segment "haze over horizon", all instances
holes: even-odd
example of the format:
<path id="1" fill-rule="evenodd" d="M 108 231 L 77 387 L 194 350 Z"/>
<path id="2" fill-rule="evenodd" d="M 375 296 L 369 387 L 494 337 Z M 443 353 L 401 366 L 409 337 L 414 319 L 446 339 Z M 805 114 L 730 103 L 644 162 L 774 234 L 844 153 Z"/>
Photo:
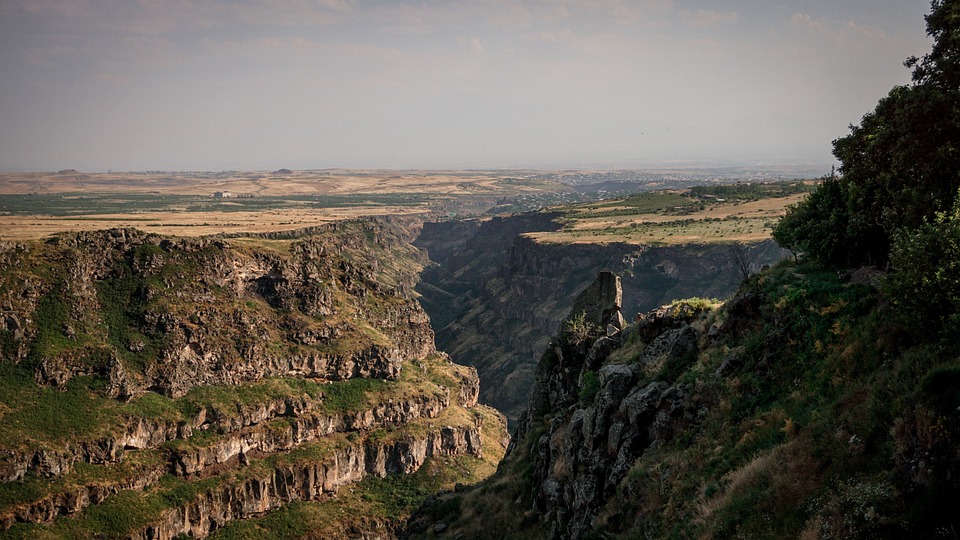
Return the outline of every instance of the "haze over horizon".
<path id="1" fill-rule="evenodd" d="M 830 141 L 845 134 L 892 86 L 910 81 L 902 60 L 929 51 L 923 17 L 930 9 L 927 0 L 755 1 L 707 2 L 703 0 L 505 0 L 396 2 L 336 0 L 179 1 L 123 0 L 8 0 L 0 6 L 0 170 L 173 170 L 371 168 L 647 167 L 675 163 L 831 163 Z"/>

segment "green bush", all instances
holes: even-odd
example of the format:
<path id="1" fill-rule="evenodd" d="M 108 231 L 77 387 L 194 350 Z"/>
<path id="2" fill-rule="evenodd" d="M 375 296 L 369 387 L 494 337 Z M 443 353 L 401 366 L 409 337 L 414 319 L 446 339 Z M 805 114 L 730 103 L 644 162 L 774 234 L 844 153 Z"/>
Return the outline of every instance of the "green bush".
<path id="1" fill-rule="evenodd" d="M 831 264 L 844 264 L 850 262 L 849 254 L 847 248 L 849 241 L 846 232 L 850 219 L 846 201 L 846 188 L 840 180 L 834 177 L 826 177 L 813 193 L 805 200 L 789 207 L 786 214 L 773 230 L 773 237 L 780 245 L 796 254 L 801 253 L 819 261 Z"/>
<path id="2" fill-rule="evenodd" d="M 882 281 L 882 289 L 889 297 L 899 316 L 912 330 L 928 335 L 932 332 L 956 335 L 960 328 L 960 238 L 960 200 L 951 211 L 938 213 L 934 221 L 912 230 L 902 230 L 896 235 L 891 256 L 893 271 Z"/>
<path id="3" fill-rule="evenodd" d="M 564 326 L 564 336 L 567 343 L 576 347 L 587 342 L 598 334 L 600 330 L 599 327 L 586 320 L 586 315 L 584 311 L 566 320 Z"/>
<path id="4" fill-rule="evenodd" d="M 582 403 L 589 406 L 593 403 L 600 387 L 600 383 L 596 375 L 593 371 L 588 370 L 583 375 L 582 380 L 582 384 L 579 391 L 579 398 Z"/>

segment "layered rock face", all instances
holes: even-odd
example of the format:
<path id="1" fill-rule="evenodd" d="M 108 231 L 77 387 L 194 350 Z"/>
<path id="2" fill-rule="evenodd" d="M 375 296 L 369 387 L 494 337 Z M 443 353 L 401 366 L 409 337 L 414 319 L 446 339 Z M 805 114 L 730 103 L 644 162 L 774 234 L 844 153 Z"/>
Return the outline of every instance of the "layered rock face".
<path id="1" fill-rule="evenodd" d="M 133 230 L 57 235 L 44 242 L 3 246 L 0 256 L 0 416 L 0 526 L 15 536 L 173 538 L 183 534 L 202 538 L 232 521 L 260 516 L 289 502 L 334 500 L 338 487 L 372 477 L 415 473 L 430 459 L 459 455 L 480 462 L 486 448 L 494 460 L 504 444 L 504 418 L 477 403 L 480 382 L 475 369 L 456 365 L 436 351 L 428 317 L 412 295 L 422 261 L 420 252 L 401 239 L 404 232 L 380 221 L 340 222 L 295 234 L 216 238 L 165 238 Z"/>
<path id="2" fill-rule="evenodd" d="M 960 495 L 960 409 L 955 389 L 958 376 L 955 351 L 939 339 L 924 342 L 906 334 L 880 290 L 815 265 L 787 262 L 751 277 L 732 299 L 722 304 L 697 299 L 679 300 L 641 315 L 623 329 L 616 328 L 619 290 L 614 276 L 602 275 L 583 292 L 538 364 L 536 381 L 508 452 L 496 475 L 476 487 L 440 495 L 426 504 L 408 523 L 407 538 L 524 538 L 936 538 L 957 527 L 956 501 Z"/>
<path id="3" fill-rule="evenodd" d="M 688 365 L 698 352 L 703 330 L 690 324 L 702 314 L 704 307 L 683 303 L 666 306 L 637 317 L 637 322 L 627 326 L 621 312 L 623 293 L 619 276 L 602 271 L 574 300 L 572 310 L 559 326 L 558 335 L 541 358 L 527 408 L 520 417 L 518 426 L 497 477 L 489 484 L 466 494 L 459 507 L 488 504 L 486 490 L 505 489 L 501 483 L 518 486 L 514 504 L 520 507 L 508 510 L 505 528 L 526 526 L 524 536 L 562 539 L 583 538 L 597 529 L 598 514 L 616 497 L 628 472 L 645 451 L 672 439 L 679 430 L 702 420 L 703 412 L 685 384 L 657 379 L 666 366 Z M 433 512 L 446 506 L 433 501 L 410 521 L 406 535 L 410 538 L 433 537 Z M 451 534 L 473 535 L 477 530 L 475 519 L 456 516 Z M 621 349 L 629 342 L 632 356 L 620 356 Z M 523 522 L 513 522 L 518 512 L 523 516 Z"/>
<path id="4" fill-rule="evenodd" d="M 590 284 L 602 269 L 621 276 L 624 314 L 642 313 L 675 299 L 695 296 L 724 298 L 732 293 L 741 279 L 728 245 L 643 246 L 620 244 L 542 244 L 522 235 L 527 232 L 558 230 L 555 213 L 535 213 L 481 221 L 426 223 L 415 245 L 425 248 L 435 265 L 425 268 L 417 289 L 423 296 L 421 302 L 433 321 L 439 348 L 479 369 L 482 382 L 481 399 L 516 419 L 524 408 L 534 381 L 537 362 L 562 320 L 567 316 L 578 293 Z M 748 246 L 746 257 L 756 265 L 773 263 L 783 257 L 783 251 L 771 240 Z"/>
<path id="5" fill-rule="evenodd" d="M 584 321 L 594 329 L 583 335 L 582 329 L 573 328 L 568 318 L 561 330 L 559 339 L 541 360 L 528 408 L 521 417 L 515 440 L 533 444 L 528 450 L 533 469 L 531 485 L 533 503 L 554 538 L 581 538 L 594 529 L 597 514 L 616 493 L 619 485 L 640 455 L 650 446 L 671 438 L 677 427 L 696 420 L 698 413 L 683 384 L 670 384 L 659 380 L 642 383 L 668 363 L 688 362 L 697 351 L 700 334 L 689 323 L 700 313 L 694 308 L 682 314 L 676 310 L 664 310 L 641 317 L 641 322 L 621 330 L 609 322 L 620 317 L 619 299 L 622 293 L 617 276 L 602 271 L 595 281 L 577 297 L 571 317 L 580 312 L 588 313 Z M 651 327 L 656 329 L 636 360 L 628 364 L 608 363 L 626 341 L 638 341 Z"/>

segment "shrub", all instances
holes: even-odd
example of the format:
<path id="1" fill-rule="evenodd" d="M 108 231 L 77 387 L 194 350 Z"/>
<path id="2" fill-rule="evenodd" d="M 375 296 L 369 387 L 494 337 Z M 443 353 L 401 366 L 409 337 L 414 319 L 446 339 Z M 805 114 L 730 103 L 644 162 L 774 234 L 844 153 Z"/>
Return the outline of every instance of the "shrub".
<path id="1" fill-rule="evenodd" d="M 902 230 L 896 235 L 891 256 L 894 271 L 885 278 L 881 286 L 900 316 L 914 331 L 955 334 L 960 328 L 960 282 L 957 278 L 960 273 L 960 201 L 957 201 L 951 212 L 938 213 L 934 221 L 925 223 L 915 230 Z"/>
<path id="2" fill-rule="evenodd" d="M 587 370 L 582 377 L 582 383 L 579 392 L 579 398 L 582 403 L 586 405 L 592 405 L 600 387 L 599 381 L 596 375 L 593 371 Z"/>
<path id="3" fill-rule="evenodd" d="M 587 342 L 599 332 L 599 327 L 586 320 L 586 315 L 584 311 L 566 320 L 564 326 L 564 336 L 567 342 L 576 347 Z"/>

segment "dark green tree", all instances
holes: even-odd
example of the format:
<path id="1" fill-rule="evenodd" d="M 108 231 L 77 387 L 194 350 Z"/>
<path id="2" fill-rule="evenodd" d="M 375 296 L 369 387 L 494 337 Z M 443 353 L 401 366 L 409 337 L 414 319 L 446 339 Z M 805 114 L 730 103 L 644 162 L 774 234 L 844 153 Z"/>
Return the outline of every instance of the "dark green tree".
<path id="1" fill-rule="evenodd" d="M 904 64 L 913 69 L 913 79 L 916 84 L 932 85 L 955 90 L 960 88 L 960 30 L 960 3 L 950 0 L 933 0 L 930 14 L 926 16 L 927 34 L 934 39 L 933 50 L 922 58 L 911 57 Z"/>
<path id="2" fill-rule="evenodd" d="M 903 321 L 914 331 L 929 335 L 939 333 L 955 336 L 960 332 L 960 198 L 949 212 L 939 212 L 935 219 L 914 229 L 902 229 L 896 234 L 891 255 L 891 261 L 895 271 L 886 276 L 883 282 L 883 289 Z"/>
<path id="3" fill-rule="evenodd" d="M 881 264 L 886 262 L 893 234 L 901 227 L 917 227 L 940 211 L 950 208 L 960 182 L 960 94 L 934 86 L 922 84 L 908 87 L 896 87 L 878 103 L 874 111 L 864 116 L 859 126 L 852 126 L 850 134 L 834 141 L 834 154 L 840 161 L 849 219 L 846 233 L 854 259 L 848 262 Z"/>
<path id="4" fill-rule="evenodd" d="M 819 260 L 846 262 L 847 229 L 849 220 L 843 184 L 835 177 L 825 177 L 816 191 L 801 203 L 791 206 L 773 231 L 774 238 L 780 245 L 792 250 L 794 254 L 801 253 Z"/>
<path id="5" fill-rule="evenodd" d="M 917 227 L 952 206 L 960 181 L 960 0 L 934 0 L 927 22 L 927 32 L 935 41 L 932 51 L 921 59 L 909 58 L 905 64 L 914 69 L 912 86 L 897 86 L 845 136 L 834 141 L 834 154 L 840 162 L 840 178 L 834 182 L 824 182 L 810 198 L 790 209 L 775 233 L 775 238 L 785 247 L 833 265 L 884 264 L 888 262 L 892 239 L 898 229 Z M 819 225 L 806 221 L 830 219 Z"/>

